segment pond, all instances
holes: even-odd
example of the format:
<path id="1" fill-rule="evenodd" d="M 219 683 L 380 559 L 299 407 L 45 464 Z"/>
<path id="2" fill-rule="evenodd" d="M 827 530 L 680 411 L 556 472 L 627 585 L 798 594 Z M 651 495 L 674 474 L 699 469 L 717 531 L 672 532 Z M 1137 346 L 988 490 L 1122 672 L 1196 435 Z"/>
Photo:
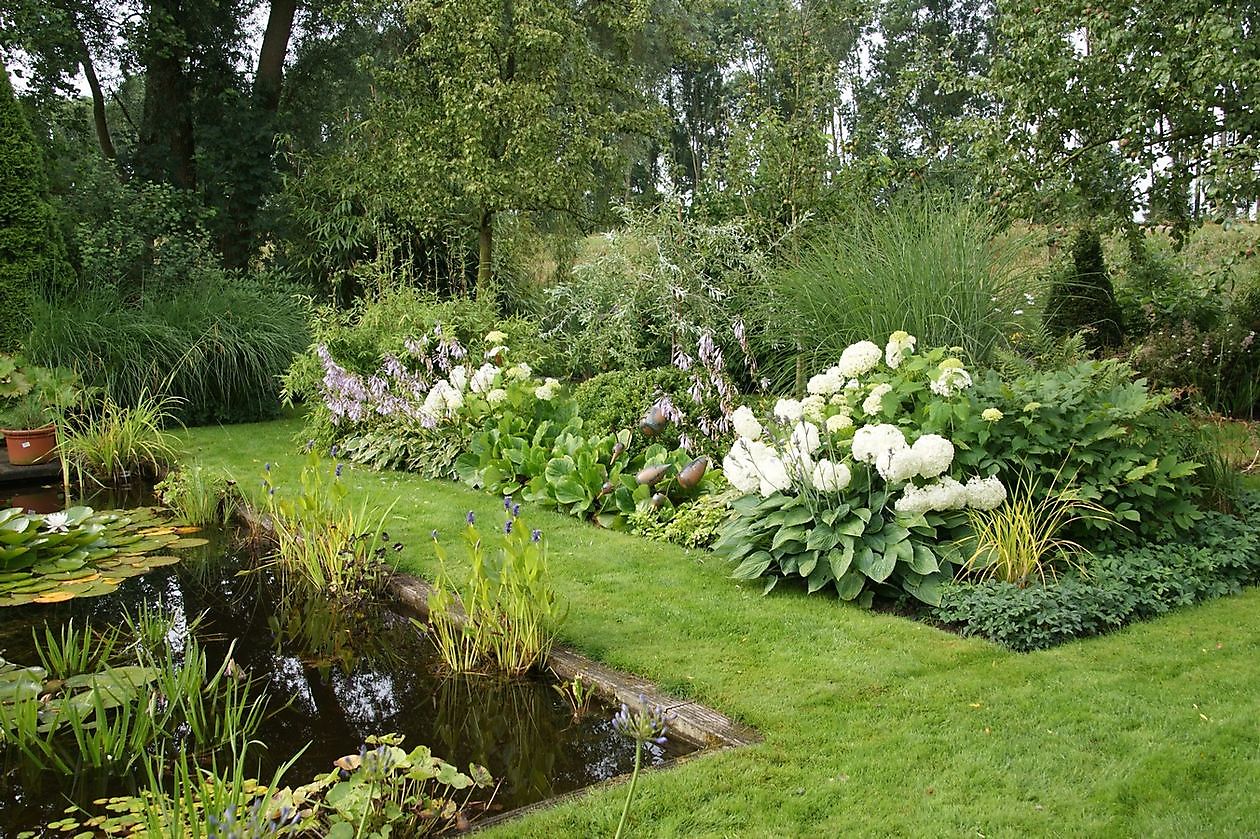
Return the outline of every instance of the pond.
<path id="1" fill-rule="evenodd" d="M 408 748 L 422 744 L 463 770 L 470 761 L 486 766 L 500 785 L 491 811 L 514 809 L 631 771 L 635 745 L 612 729 L 613 706 L 598 702 L 578 718 L 554 679 L 539 675 L 517 680 L 442 676 L 432 644 L 408 618 L 381 602 L 341 615 L 321 609 L 281 610 L 267 595 L 262 573 L 240 573 L 252 565 L 235 532 L 206 530 L 211 544 L 185 552 L 183 561 L 127 580 L 112 594 L 52 604 L 0 608 L 0 657 L 20 665 L 37 664 L 32 632 L 73 622 L 100 628 L 121 625 L 125 612 L 156 603 L 173 618 L 172 637 L 196 623 L 197 637 L 215 665 L 228 657 L 269 696 L 268 716 L 254 737 L 266 746 L 257 752 L 258 778 L 269 781 L 276 768 L 302 751 L 283 781 L 296 786 L 330 770 L 338 757 L 357 752 L 368 735 L 402 733 Z M 41 776 L 22 770 L 10 757 L 0 784 L 0 835 L 13 835 L 57 818 L 71 803 L 86 807 L 102 796 L 134 793 L 134 781 L 112 778 Z M 650 745 L 646 763 L 654 766 L 697 748 L 673 737 L 663 746 Z"/>

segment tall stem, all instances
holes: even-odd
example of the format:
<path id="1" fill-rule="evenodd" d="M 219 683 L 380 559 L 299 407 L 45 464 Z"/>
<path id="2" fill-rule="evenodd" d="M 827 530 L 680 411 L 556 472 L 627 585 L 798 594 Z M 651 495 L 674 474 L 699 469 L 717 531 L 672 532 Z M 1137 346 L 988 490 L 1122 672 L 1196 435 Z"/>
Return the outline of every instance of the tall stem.
<path id="1" fill-rule="evenodd" d="M 615 834 L 614 839 L 621 839 L 622 834 L 626 823 L 632 799 L 633 798 L 641 765 L 643 746 L 642 740 L 636 740 L 635 762 L 629 789 L 623 808 L 622 814 Z"/>

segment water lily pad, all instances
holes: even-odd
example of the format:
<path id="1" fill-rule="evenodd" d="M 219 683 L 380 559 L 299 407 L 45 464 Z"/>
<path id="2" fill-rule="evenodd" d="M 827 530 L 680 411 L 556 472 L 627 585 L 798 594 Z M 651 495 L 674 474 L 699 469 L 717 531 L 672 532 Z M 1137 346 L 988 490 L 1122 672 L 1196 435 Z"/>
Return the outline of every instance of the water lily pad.
<path id="1" fill-rule="evenodd" d="M 58 589 L 37 595 L 31 601 L 35 603 L 48 604 L 62 602 L 72 599 L 76 596 L 73 592 L 63 589 Z"/>
<path id="2" fill-rule="evenodd" d="M 177 540 L 168 544 L 167 547 L 174 549 L 189 549 L 197 547 L 201 547 L 209 544 L 209 540 L 205 538 L 195 537 L 190 538 L 186 537 Z"/>

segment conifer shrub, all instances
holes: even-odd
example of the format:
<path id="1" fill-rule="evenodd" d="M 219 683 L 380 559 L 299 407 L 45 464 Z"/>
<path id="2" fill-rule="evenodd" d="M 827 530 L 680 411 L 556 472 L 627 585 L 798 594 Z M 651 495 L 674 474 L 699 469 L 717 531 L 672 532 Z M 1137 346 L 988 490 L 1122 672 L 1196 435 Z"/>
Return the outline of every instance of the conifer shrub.
<path id="1" fill-rule="evenodd" d="M 1061 337 L 1084 331 L 1089 345 L 1094 349 L 1118 347 L 1122 339 L 1122 315 L 1105 261 L 1099 234 L 1091 228 L 1082 228 L 1075 234 L 1070 251 L 1070 260 L 1054 277 L 1045 309 L 1046 327 L 1050 334 Z"/>

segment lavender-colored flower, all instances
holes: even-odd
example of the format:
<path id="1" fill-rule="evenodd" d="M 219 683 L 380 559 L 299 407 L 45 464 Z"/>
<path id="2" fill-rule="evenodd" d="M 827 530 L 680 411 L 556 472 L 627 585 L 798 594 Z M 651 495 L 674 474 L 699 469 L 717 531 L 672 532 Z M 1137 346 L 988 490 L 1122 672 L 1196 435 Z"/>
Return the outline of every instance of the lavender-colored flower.
<path id="1" fill-rule="evenodd" d="M 335 469 L 335 477 L 339 478 L 341 477 L 344 465 L 339 463 Z"/>
<path id="2" fill-rule="evenodd" d="M 542 531 L 538 529 L 531 530 L 531 541 L 535 543 L 541 542 L 542 535 Z"/>
<path id="3" fill-rule="evenodd" d="M 335 445 L 333 445 L 330 450 L 330 456 L 334 458 L 337 457 L 338 451 L 338 447 Z"/>
<path id="4" fill-rule="evenodd" d="M 471 525 L 475 524 L 476 519 L 475 515 L 473 511 L 469 511 L 466 516 L 466 520 L 467 524 Z"/>
<path id="5" fill-rule="evenodd" d="M 511 509 L 511 513 L 513 517 L 519 517 L 521 508 L 519 504 L 513 504 Z"/>
<path id="6" fill-rule="evenodd" d="M 438 530 L 434 528 L 431 532 L 431 538 L 435 541 L 437 541 L 438 537 Z"/>
<path id="7" fill-rule="evenodd" d="M 309 454 L 314 447 L 315 443 L 315 439 L 308 439 L 307 443 L 305 447 L 304 452 Z"/>
<path id="8" fill-rule="evenodd" d="M 623 703 L 612 719 L 614 730 L 640 744 L 653 743 L 662 746 L 667 740 L 668 726 L 673 720 L 673 715 L 667 712 L 663 706 L 649 704 L 646 697 L 640 693 L 639 700 L 639 707 L 632 709 Z"/>
<path id="9" fill-rule="evenodd" d="M 266 462 L 264 465 L 264 469 L 266 472 L 270 472 L 271 468 L 271 466 L 270 462 Z"/>
<path id="10" fill-rule="evenodd" d="M 508 535 L 512 534 L 513 524 L 513 519 L 507 519 L 504 524 L 504 533 Z"/>
<path id="11" fill-rule="evenodd" d="M 512 495 L 505 495 L 503 498 L 504 509 L 509 512 L 512 508 L 513 504 Z"/>

